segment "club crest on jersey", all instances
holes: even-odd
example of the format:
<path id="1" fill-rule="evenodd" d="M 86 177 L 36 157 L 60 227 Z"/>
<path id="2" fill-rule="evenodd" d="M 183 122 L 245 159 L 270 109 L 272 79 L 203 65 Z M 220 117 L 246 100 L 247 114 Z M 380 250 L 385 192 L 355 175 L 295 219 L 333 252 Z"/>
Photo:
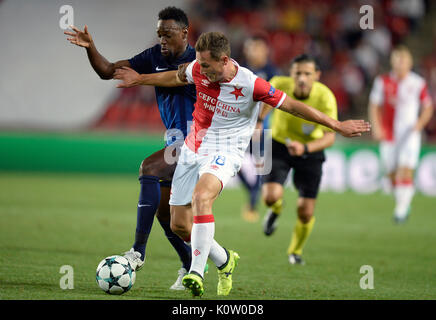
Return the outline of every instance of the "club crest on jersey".
<path id="1" fill-rule="evenodd" d="M 238 97 L 243 96 L 245 96 L 242 93 L 242 89 L 244 88 L 240 87 L 242 88 L 238 88 L 235 86 L 233 86 L 234 89 L 235 90 L 229 93 L 235 95 L 235 99 L 238 100 Z"/>
<path id="2" fill-rule="evenodd" d="M 271 86 L 269 91 L 268 94 L 270 97 L 273 97 L 275 93 L 276 89 L 272 86 Z"/>
<path id="3" fill-rule="evenodd" d="M 302 130 L 304 134 L 309 135 L 312 133 L 315 128 L 316 127 L 312 124 L 303 124 L 302 126 Z"/>

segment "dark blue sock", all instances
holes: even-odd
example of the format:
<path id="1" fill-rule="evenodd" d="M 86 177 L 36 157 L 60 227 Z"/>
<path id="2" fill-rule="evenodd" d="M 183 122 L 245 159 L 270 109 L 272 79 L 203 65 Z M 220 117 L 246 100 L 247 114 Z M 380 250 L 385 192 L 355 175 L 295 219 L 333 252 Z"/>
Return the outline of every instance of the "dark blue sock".
<path id="1" fill-rule="evenodd" d="M 254 185 L 250 186 L 250 205 L 252 210 L 255 210 L 256 208 L 260 193 L 261 183 L 261 177 L 257 175 L 256 176 L 256 181 Z"/>
<path id="2" fill-rule="evenodd" d="M 149 234 L 150 234 L 155 214 L 159 206 L 161 194 L 160 189 L 159 178 L 155 176 L 148 176 L 144 175 L 139 178 L 140 184 L 140 191 L 137 209 L 137 222 L 135 238 L 135 242 L 133 245 L 134 250 L 140 252 L 142 256 L 141 259 L 144 259 L 146 246 Z"/>
<path id="3" fill-rule="evenodd" d="M 165 222 L 159 221 L 164 231 L 167 238 L 178 254 L 184 268 L 189 271 L 191 264 L 191 250 L 190 246 L 186 245 L 185 243 L 180 237 L 173 233 L 170 227 L 170 223 L 169 222 Z"/>
<path id="4" fill-rule="evenodd" d="M 239 171 L 237 174 L 245 188 L 249 190 L 250 189 L 250 185 L 247 180 L 245 176 L 242 172 L 243 171 Z"/>
<path id="5" fill-rule="evenodd" d="M 249 193 L 250 203 L 250 208 L 251 210 L 255 210 L 258 201 L 260 188 L 261 186 L 261 180 L 260 176 L 256 175 L 256 181 L 254 184 L 250 184 L 244 174 L 240 171 L 239 170 L 238 175 L 241 181 Z"/>

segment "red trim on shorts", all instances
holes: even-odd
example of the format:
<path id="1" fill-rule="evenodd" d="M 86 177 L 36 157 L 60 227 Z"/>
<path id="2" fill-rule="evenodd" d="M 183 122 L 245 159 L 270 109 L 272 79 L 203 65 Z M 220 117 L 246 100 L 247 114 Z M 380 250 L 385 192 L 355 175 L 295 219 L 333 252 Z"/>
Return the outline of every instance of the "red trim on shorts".
<path id="1" fill-rule="evenodd" d="M 193 223 L 207 223 L 214 222 L 214 218 L 213 214 L 209 214 L 211 215 L 206 215 L 194 216 L 193 219 Z"/>

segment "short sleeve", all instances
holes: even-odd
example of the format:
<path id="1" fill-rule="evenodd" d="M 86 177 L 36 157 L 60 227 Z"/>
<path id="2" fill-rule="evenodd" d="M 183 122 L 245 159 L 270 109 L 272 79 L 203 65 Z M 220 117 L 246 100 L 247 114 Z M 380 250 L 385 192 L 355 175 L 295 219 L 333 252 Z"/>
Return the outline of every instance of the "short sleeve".
<path id="1" fill-rule="evenodd" d="M 371 91 L 369 97 L 369 101 L 372 105 L 373 104 L 380 106 L 383 104 L 383 81 L 381 77 L 376 77 Z"/>
<path id="2" fill-rule="evenodd" d="M 427 84 L 424 82 L 423 88 L 421 89 L 420 96 L 419 95 L 420 102 L 422 106 L 427 106 L 432 105 L 432 100 L 428 90 Z"/>
<path id="3" fill-rule="evenodd" d="M 186 72 L 186 79 L 188 82 L 188 83 L 192 84 L 194 83 L 193 74 L 193 70 L 195 63 L 196 65 L 196 60 L 195 60 L 191 62 L 186 69 L 185 74 Z"/>
<path id="4" fill-rule="evenodd" d="M 261 101 L 275 108 L 277 108 L 281 106 L 286 97 L 285 93 L 273 87 L 270 83 L 265 80 L 261 78 L 257 77 L 255 81 L 253 93 L 253 101 Z"/>
<path id="5" fill-rule="evenodd" d="M 325 92 L 325 97 L 323 105 L 324 105 L 324 110 L 320 110 L 328 116 L 336 120 L 338 119 L 337 104 L 336 98 L 335 97 L 333 93 L 329 90 Z M 327 127 L 323 126 L 323 130 L 326 131 L 330 132 L 334 132 L 335 131 Z"/>
<path id="6" fill-rule="evenodd" d="M 328 94 L 326 94 L 326 100 L 325 102 L 326 108 L 324 113 L 330 117 L 336 120 L 337 120 L 337 102 L 335 97 L 333 93 L 332 92 L 328 92 Z"/>
<path id="7" fill-rule="evenodd" d="M 132 69 L 139 73 L 144 74 L 152 73 L 153 72 L 152 65 L 152 54 L 151 49 L 153 48 L 149 48 L 138 54 L 128 60 L 130 64 Z"/>

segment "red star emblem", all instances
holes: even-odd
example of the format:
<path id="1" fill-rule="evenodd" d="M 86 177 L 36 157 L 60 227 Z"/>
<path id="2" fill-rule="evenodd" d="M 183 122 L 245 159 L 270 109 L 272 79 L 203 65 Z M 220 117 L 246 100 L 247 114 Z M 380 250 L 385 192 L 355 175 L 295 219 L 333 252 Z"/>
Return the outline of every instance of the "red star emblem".
<path id="1" fill-rule="evenodd" d="M 237 100 L 239 96 L 244 96 L 241 91 L 242 91 L 242 88 L 238 88 L 234 86 L 234 91 L 230 92 L 230 94 L 234 94 L 236 99 Z"/>

